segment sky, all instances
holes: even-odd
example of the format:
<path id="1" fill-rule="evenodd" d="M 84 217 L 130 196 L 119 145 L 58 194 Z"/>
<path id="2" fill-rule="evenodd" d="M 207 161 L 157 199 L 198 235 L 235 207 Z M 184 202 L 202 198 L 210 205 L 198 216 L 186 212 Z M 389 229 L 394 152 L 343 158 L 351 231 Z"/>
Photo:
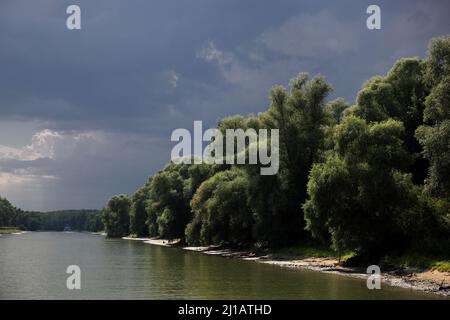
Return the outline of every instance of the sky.
<path id="1" fill-rule="evenodd" d="M 267 109 L 269 88 L 277 84 L 288 85 L 289 80 L 301 72 L 324 75 L 334 89 L 329 98 L 343 97 L 353 104 L 361 85 L 372 76 L 387 73 L 396 60 L 402 57 L 425 57 L 429 38 L 450 34 L 450 2 L 446 0 L 340 1 L 180 0 L 98 0 L 94 1 L 58 0 L 0 0 L 0 196 L 8 198 L 14 205 L 23 209 L 44 211 L 77 208 L 101 208 L 112 195 L 124 193 L 131 194 L 170 160 L 170 153 L 175 143 L 170 141 L 171 132 L 178 128 L 192 129 L 194 120 L 203 120 L 204 128 L 213 126 L 224 116 L 262 112 Z M 376 3 L 381 9 L 381 30 L 370 30 L 366 27 L 367 7 Z M 68 30 L 66 8 L 73 3 L 81 8 L 81 30 Z"/>

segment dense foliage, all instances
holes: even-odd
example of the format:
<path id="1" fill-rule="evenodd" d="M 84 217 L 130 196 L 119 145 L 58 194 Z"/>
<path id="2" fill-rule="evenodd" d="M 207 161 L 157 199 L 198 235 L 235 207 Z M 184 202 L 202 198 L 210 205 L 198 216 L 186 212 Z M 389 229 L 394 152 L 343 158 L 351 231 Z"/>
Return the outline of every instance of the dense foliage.
<path id="1" fill-rule="evenodd" d="M 303 206 L 308 229 L 317 238 L 327 241 L 330 235 L 333 246 L 339 251 L 354 250 L 371 258 L 380 255 L 388 249 L 404 249 L 409 234 L 415 234 L 423 239 L 436 236 L 435 230 L 429 222 L 438 218 L 432 208 L 421 202 L 419 188 L 412 183 L 412 175 L 404 172 L 410 156 L 404 147 L 401 137 L 404 133 L 404 128 L 401 122 L 391 119 L 377 123 L 367 124 L 363 119 L 348 115 L 340 125 L 336 126 L 334 133 L 335 148 L 327 156 L 324 161 L 313 165 L 308 184 L 309 199 Z M 429 223 L 422 233 L 417 233 L 416 224 L 420 225 Z"/>
<path id="2" fill-rule="evenodd" d="M 131 199 L 126 195 L 118 195 L 111 198 L 108 202 L 106 208 L 103 209 L 102 214 L 102 219 L 104 224 L 105 230 L 110 237 L 121 237 L 125 236 L 129 234 L 130 220 L 130 216 L 129 214 L 131 206 Z"/>
<path id="3" fill-rule="evenodd" d="M 5 227 L 16 226 L 17 222 L 17 216 L 18 210 L 12 206 L 10 202 L 7 199 L 0 197 L 0 227 Z"/>
<path id="4" fill-rule="evenodd" d="M 13 213 L 14 218 L 8 223 L 0 222 L 0 226 L 14 226 L 23 230 L 34 231 L 62 231 L 65 229 L 76 231 L 89 231 L 94 232 L 103 230 L 103 225 L 101 220 L 100 211 L 96 210 L 68 210 L 49 212 L 26 212 L 19 209 L 15 209 L 11 206 L 7 212 L 13 210 L 14 214 Z M 4 213 L 4 207 L 0 205 L 0 218 Z"/>
<path id="5" fill-rule="evenodd" d="M 187 241 L 191 244 L 219 244 L 223 242 L 234 244 L 248 243 L 251 239 L 251 230 L 253 222 L 253 218 L 250 209 L 247 205 L 248 178 L 245 172 L 237 168 L 220 172 L 216 174 L 201 184 L 192 199 L 191 204 L 194 215 L 186 230 Z"/>

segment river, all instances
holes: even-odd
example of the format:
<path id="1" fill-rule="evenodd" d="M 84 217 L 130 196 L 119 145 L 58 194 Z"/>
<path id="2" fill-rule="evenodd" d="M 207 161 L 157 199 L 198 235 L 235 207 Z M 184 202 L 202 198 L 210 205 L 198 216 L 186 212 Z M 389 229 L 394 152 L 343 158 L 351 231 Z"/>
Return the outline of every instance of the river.
<path id="1" fill-rule="evenodd" d="M 364 280 L 306 270 L 290 269 L 248 261 L 212 256 L 180 249 L 155 246 L 136 241 L 130 241 L 118 239 L 107 239 L 103 236 L 83 233 L 32 232 L 18 235 L 4 235 L 0 237 L 0 299 L 435 299 L 443 299 L 436 295 L 383 285 L 381 290 L 368 290 Z M 81 290 L 67 290 L 66 280 L 69 275 L 65 271 L 69 265 L 78 265 L 81 270 Z"/>

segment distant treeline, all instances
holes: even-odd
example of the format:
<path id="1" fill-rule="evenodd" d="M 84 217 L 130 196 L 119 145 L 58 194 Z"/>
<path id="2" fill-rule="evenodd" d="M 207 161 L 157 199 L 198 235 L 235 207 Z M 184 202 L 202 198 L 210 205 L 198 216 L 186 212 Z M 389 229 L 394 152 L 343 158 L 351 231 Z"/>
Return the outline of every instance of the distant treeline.
<path id="1" fill-rule="evenodd" d="M 64 210 L 63 211 L 43 212 L 24 212 L 22 211 L 18 213 L 17 221 L 17 225 L 21 230 L 38 231 L 62 231 L 67 228 L 73 231 L 89 231 L 94 232 L 103 230 L 103 224 L 101 220 L 101 215 L 99 210 Z"/>
<path id="2" fill-rule="evenodd" d="M 16 227 L 22 230 L 35 231 L 62 231 L 66 228 L 75 231 L 89 231 L 93 232 L 103 230 L 103 224 L 101 218 L 101 212 L 98 210 L 66 210 L 50 212 L 27 212 L 16 208 L 6 199 L 0 197 L 0 227 Z"/>
<path id="3" fill-rule="evenodd" d="M 169 164 L 161 171 L 149 178 L 148 182 L 131 197 L 124 195 L 114 196 L 103 211 L 103 219 L 108 236 L 117 237 L 133 234 L 139 236 L 156 236 L 169 239 L 179 238 L 192 245 L 225 244 L 257 244 L 265 246 L 283 246 L 314 241 L 329 245 L 339 252 L 351 250 L 366 259 L 378 258 L 386 254 L 413 251 L 427 254 L 448 255 L 450 248 L 450 36 L 431 39 L 426 59 L 414 58 L 399 59 L 388 74 L 373 77 L 363 84 L 352 107 L 342 98 L 327 102 L 326 97 L 333 90 L 321 75 L 311 79 L 304 73 L 290 81 L 290 87 L 276 86 L 271 90 L 269 109 L 257 115 L 227 117 L 218 122 L 217 128 L 224 133 L 226 129 L 279 129 L 280 143 L 280 170 L 276 176 L 261 176 L 259 165 L 245 165 Z"/>

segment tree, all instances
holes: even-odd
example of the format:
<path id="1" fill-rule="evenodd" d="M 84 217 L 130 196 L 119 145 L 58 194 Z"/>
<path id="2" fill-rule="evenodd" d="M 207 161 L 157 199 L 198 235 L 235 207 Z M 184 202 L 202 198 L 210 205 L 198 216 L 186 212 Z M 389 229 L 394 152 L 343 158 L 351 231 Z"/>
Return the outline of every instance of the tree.
<path id="1" fill-rule="evenodd" d="M 315 237 L 326 241 L 330 236 L 333 246 L 340 252 L 347 250 L 356 250 L 363 256 L 369 259 L 377 257 L 402 239 L 402 231 L 397 221 L 404 211 L 414 207 L 417 202 L 417 195 L 414 190 L 410 175 L 402 173 L 401 170 L 407 162 L 408 154 L 403 148 L 402 136 L 404 129 L 402 123 L 391 119 L 378 123 L 368 124 L 362 119 L 352 116 L 344 118 L 344 122 L 336 127 L 334 136 L 335 144 L 334 152 L 328 155 L 324 163 L 318 163 L 313 166 L 308 184 L 308 194 L 309 198 L 303 206 L 308 229 Z"/>
<path id="2" fill-rule="evenodd" d="M 186 236 L 188 243 L 193 244 L 245 244 L 251 242 L 251 233 L 253 222 L 253 218 L 250 209 L 247 204 L 248 177 L 243 169 L 233 168 L 234 169 L 219 172 L 201 184 L 194 196 L 191 203 L 194 215 L 193 220 L 186 228 Z"/>
<path id="3" fill-rule="evenodd" d="M 308 175 L 312 165 L 318 158 L 324 142 L 324 128 L 329 119 L 324 111 L 325 98 L 332 89 L 322 76 L 317 76 L 310 81 L 307 74 L 302 73 L 290 82 L 290 93 L 283 86 L 277 86 L 272 89 L 270 97 L 271 104 L 268 111 L 258 116 L 263 127 L 268 128 L 279 129 L 280 139 L 280 168 L 277 176 L 261 176 L 255 172 L 253 166 L 247 166 L 251 174 L 249 195 L 251 208 L 255 213 L 256 224 L 254 230 L 256 239 L 274 246 L 281 246 L 296 242 L 306 236 L 303 231 L 304 227 L 304 220 L 300 205 L 306 200 L 306 186 Z"/>
<path id="4" fill-rule="evenodd" d="M 47 212 L 27 212 L 18 209 L 17 212 L 16 225 L 25 230 L 35 231 L 36 230 L 58 231 L 62 231 L 68 226 L 71 230 L 82 231 L 89 231 L 94 232 L 102 230 L 104 229 L 101 219 L 101 212 L 98 210 L 88 210 L 84 209 L 78 210 L 67 210 Z"/>
<path id="5" fill-rule="evenodd" d="M 416 136 L 423 148 L 423 154 L 430 162 L 430 166 L 426 183 L 426 191 L 435 196 L 450 199 L 450 88 L 450 37 L 434 38 L 429 45 L 429 51 L 426 63 L 426 72 L 425 77 L 427 81 L 427 85 L 432 89 L 425 102 L 424 120 L 425 124 L 418 128 L 416 132 Z"/>
<path id="6" fill-rule="evenodd" d="M 103 221 L 106 231 L 108 237 L 121 237 L 129 235 L 129 223 L 130 219 L 129 215 L 131 204 L 130 198 L 126 195 L 118 195 L 112 197 L 108 202 L 106 207 L 102 213 L 102 217 Z"/>
<path id="7" fill-rule="evenodd" d="M 183 231 L 188 218 L 189 213 L 188 208 L 184 206 L 183 195 L 183 181 L 176 171 L 173 170 L 174 166 L 168 165 L 165 169 L 154 176 L 150 185 L 150 195 L 147 207 L 148 218 L 153 220 L 148 222 L 149 228 L 158 230 L 158 235 L 164 238 L 171 239 L 179 237 Z"/>
<path id="8" fill-rule="evenodd" d="M 428 86 L 432 88 L 441 83 L 444 79 L 450 75 L 450 36 L 443 36 L 431 39 L 428 46 L 428 52 L 426 64 L 425 79 Z"/>
<path id="9" fill-rule="evenodd" d="M 348 103 L 345 99 L 341 98 L 338 98 L 334 100 L 327 103 L 325 107 L 325 112 L 328 116 L 330 119 L 330 123 L 333 125 L 339 124 L 342 120 L 345 112 L 349 107 Z"/>
<path id="10" fill-rule="evenodd" d="M 149 233 L 152 237 L 157 235 L 163 238 L 168 239 L 184 238 L 185 230 L 186 226 L 192 218 L 190 203 L 192 197 L 199 185 L 216 171 L 221 170 L 221 166 L 202 164 L 179 164 L 169 163 L 164 169 L 153 177 L 149 187 L 150 192 L 146 207 L 148 218 L 147 222 L 149 229 Z"/>
<path id="11" fill-rule="evenodd" d="M 6 198 L 4 198 L 0 197 L 0 227 L 7 226 L 5 227 L 16 226 L 17 211 Z"/>
<path id="12" fill-rule="evenodd" d="M 130 233 L 139 237 L 147 236 L 149 232 L 147 224 L 147 220 L 148 218 L 146 209 L 147 201 L 149 200 L 150 192 L 151 177 L 148 182 L 138 190 L 136 192 L 132 197 L 131 200 L 132 201 L 130 213 Z"/>
<path id="13" fill-rule="evenodd" d="M 422 148 L 415 137 L 415 131 L 423 122 L 424 101 L 429 92 L 425 84 L 424 76 L 425 62 L 418 58 L 406 58 L 398 60 L 386 76 L 377 76 L 372 78 L 366 82 L 358 94 L 355 107 L 354 105 L 348 112 L 364 119 L 370 123 L 384 121 L 391 118 L 402 122 L 405 129 L 402 138 L 405 144 L 406 149 L 411 155 L 414 160 L 406 170 L 413 174 L 413 181 L 417 184 L 423 184 L 428 168 L 428 162 L 422 155 Z"/>
<path id="14" fill-rule="evenodd" d="M 424 149 L 423 153 L 430 161 L 430 167 L 426 184 L 426 190 L 433 195 L 449 199 L 450 197 L 450 148 L 449 144 L 450 138 L 450 120 L 446 120 L 432 126 L 421 126 L 417 131 L 417 136 Z"/>

